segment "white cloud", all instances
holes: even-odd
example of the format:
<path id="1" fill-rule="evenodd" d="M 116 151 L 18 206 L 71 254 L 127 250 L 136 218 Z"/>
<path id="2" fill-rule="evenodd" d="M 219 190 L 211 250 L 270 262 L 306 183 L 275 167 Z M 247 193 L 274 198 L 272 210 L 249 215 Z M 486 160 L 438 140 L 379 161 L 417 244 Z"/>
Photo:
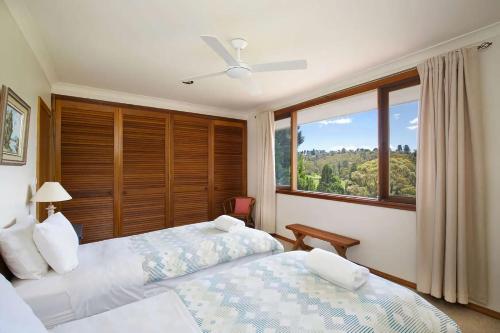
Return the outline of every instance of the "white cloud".
<path id="1" fill-rule="evenodd" d="M 407 129 L 412 130 L 414 130 L 418 128 L 418 117 L 415 118 L 410 121 L 409 122 L 410 126 L 407 127 Z"/>
<path id="2" fill-rule="evenodd" d="M 340 119 L 326 120 L 320 121 L 320 125 L 324 126 L 328 125 L 333 124 L 343 125 L 352 123 L 352 119 L 350 118 L 338 118 Z"/>
<path id="3" fill-rule="evenodd" d="M 395 120 L 399 120 L 401 115 L 399 114 L 401 113 L 395 113 L 394 116 Z"/>

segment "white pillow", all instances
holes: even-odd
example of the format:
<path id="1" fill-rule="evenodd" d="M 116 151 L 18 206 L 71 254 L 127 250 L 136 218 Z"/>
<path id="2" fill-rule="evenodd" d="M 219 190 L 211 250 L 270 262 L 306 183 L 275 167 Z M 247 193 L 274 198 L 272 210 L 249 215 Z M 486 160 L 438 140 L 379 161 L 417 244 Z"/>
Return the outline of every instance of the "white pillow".
<path id="1" fill-rule="evenodd" d="M 6 229 L 0 230 L 0 252 L 7 266 L 14 275 L 21 279 L 39 279 L 48 272 L 48 267 L 47 263 L 43 258 L 37 248 L 33 240 L 33 232 L 36 222 L 33 216 L 29 216 L 23 220 L 19 221 L 14 225 Z"/>
<path id="2" fill-rule="evenodd" d="M 69 272 L 78 266 L 78 248 L 79 242 L 75 231 L 70 222 L 66 219 L 62 213 L 59 212 L 47 218 L 43 223 L 37 224 L 34 229 L 33 238 L 35 243 L 43 257 L 47 262 L 57 273 L 62 274 Z"/>
<path id="3" fill-rule="evenodd" d="M 222 215 L 218 217 L 213 221 L 215 228 L 219 229 L 219 230 L 228 232 L 232 230 L 235 228 L 241 227 L 245 227 L 245 223 L 242 221 L 233 217 L 226 215 Z"/>
<path id="4" fill-rule="evenodd" d="M 368 279 L 370 274 L 367 268 L 356 264 L 334 253 L 317 248 L 308 253 L 305 259 L 305 265 L 311 272 L 332 283 L 349 290 L 354 291 L 362 286 Z"/>
<path id="5" fill-rule="evenodd" d="M 21 298 L 16 292 L 12 285 L 6 280 L 4 276 L 0 274 L 0 333 L 26 332 L 27 333 L 47 333 L 46 329 L 38 318 L 34 314 L 32 310 Z"/>

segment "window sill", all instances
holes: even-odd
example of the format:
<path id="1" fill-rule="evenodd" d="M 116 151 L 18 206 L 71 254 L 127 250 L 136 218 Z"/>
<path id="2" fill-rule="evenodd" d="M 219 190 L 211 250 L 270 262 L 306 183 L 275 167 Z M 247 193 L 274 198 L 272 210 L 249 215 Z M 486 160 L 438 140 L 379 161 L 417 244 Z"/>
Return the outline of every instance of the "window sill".
<path id="1" fill-rule="evenodd" d="M 280 189 L 276 189 L 276 193 L 281 194 L 305 197 L 328 200 L 345 202 L 359 204 L 382 207 L 396 209 L 411 211 L 416 211 L 416 205 L 412 204 L 370 198 L 345 195 L 331 194 L 314 192 L 302 191 L 293 191 L 289 189 Z"/>

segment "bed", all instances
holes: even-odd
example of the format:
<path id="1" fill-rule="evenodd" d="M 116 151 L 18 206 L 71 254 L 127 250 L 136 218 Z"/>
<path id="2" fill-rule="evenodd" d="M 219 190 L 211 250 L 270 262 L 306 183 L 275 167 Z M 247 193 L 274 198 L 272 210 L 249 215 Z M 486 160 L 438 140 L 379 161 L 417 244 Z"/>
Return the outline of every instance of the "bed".
<path id="1" fill-rule="evenodd" d="M 304 265 L 305 252 L 295 251 L 268 257 L 218 273 L 182 283 L 168 292 L 91 317 L 60 325 L 52 329 L 51 333 L 152 332 L 179 332 L 383 332 L 461 332 L 456 323 L 443 313 L 412 291 L 374 275 L 370 275 L 367 283 L 354 292 L 341 288 L 309 272 Z"/>
<path id="2" fill-rule="evenodd" d="M 81 245 L 78 250 L 79 266 L 71 272 L 63 275 L 51 271 L 40 280 L 25 280 L 13 279 L 12 283 L 18 293 L 30 306 L 47 328 L 61 323 L 94 315 L 144 298 L 153 296 L 175 287 L 180 283 L 224 270 L 283 251 L 283 246 L 270 235 L 261 231 L 243 227 L 226 232 L 215 229 L 213 222 L 205 222 L 196 224 L 157 231 L 144 234 Z"/>

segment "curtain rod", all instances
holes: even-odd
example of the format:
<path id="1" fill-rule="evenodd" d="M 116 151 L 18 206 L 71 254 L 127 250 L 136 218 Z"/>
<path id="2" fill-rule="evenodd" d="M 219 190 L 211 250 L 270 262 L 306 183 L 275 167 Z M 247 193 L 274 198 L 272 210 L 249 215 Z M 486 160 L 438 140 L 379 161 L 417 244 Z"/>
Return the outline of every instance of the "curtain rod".
<path id="1" fill-rule="evenodd" d="M 482 43 L 478 46 L 477 47 L 478 50 L 484 50 L 488 48 L 492 45 L 493 45 L 493 42 L 487 41 L 489 42 L 484 42 Z"/>

